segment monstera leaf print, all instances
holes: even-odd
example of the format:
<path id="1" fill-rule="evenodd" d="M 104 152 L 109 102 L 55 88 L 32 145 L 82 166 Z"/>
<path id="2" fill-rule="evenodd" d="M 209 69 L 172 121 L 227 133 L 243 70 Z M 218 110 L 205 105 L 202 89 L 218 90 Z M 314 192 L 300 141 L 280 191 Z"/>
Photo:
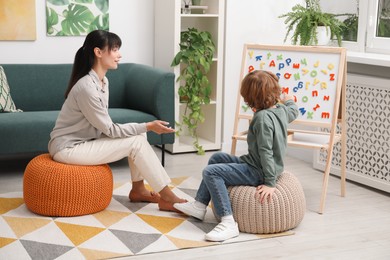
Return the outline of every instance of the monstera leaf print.
<path id="1" fill-rule="evenodd" d="M 99 29 L 109 30 L 109 16 L 108 12 L 109 6 L 109 0 L 47 0 L 46 3 L 47 29 L 47 35 L 66 36 L 72 36 L 85 35 L 91 31 Z"/>
<path id="2" fill-rule="evenodd" d="M 63 16 L 66 18 L 61 22 L 62 30 L 65 35 L 79 35 L 82 33 L 87 32 L 88 29 L 90 25 L 94 19 L 94 17 L 92 13 L 87 7 L 80 5 L 76 5 L 70 4 L 72 5 L 69 5 L 67 10 L 63 12 Z"/>

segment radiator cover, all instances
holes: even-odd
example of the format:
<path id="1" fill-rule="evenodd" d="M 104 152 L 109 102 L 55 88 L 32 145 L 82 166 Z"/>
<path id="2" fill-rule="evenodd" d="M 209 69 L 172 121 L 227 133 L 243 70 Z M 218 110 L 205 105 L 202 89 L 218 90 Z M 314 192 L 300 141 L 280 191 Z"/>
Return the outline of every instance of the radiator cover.
<path id="1" fill-rule="evenodd" d="M 346 95 L 347 150 L 346 155 L 346 175 L 347 179 L 378 189 L 385 191 L 390 193 L 390 80 L 379 78 L 352 74 L 348 74 L 347 80 Z M 341 143 L 334 145 L 332 162 L 331 173 L 340 176 L 341 154 Z M 315 152 L 313 163 L 313 167 L 320 170 L 324 170 L 327 156 L 327 151 L 319 150 Z M 338 131 L 342 126 L 338 125 Z"/>

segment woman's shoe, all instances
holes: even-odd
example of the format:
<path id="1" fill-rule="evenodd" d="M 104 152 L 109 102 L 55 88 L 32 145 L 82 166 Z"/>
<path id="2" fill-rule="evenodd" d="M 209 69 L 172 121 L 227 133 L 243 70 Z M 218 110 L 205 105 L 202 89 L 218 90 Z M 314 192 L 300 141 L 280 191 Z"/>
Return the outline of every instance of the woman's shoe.
<path id="1" fill-rule="evenodd" d="M 130 191 L 129 196 L 130 201 L 133 202 L 142 202 L 157 203 L 159 202 L 161 198 L 159 193 L 151 191 L 150 190 L 150 195 L 144 195 L 132 192 L 133 191 Z"/>
<path id="2" fill-rule="evenodd" d="M 174 208 L 173 203 L 166 201 L 161 198 L 160 199 L 158 203 L 159 209 L 159 210 L 164 211 L 170 211 L 179 213 L 183 213 L 182 212 Z M 183 204 L 185 202 L 187 202 L 187 200 L 183 200 Z M 179 204 L 181 203 L 177 203 L 175 204 Z"/>

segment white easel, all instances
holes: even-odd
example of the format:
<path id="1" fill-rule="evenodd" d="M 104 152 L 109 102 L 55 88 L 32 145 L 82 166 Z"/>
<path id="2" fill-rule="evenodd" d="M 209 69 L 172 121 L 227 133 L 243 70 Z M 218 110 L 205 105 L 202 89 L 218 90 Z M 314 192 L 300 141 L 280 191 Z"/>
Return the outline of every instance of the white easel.
<path id="1" fill-rule="evenodd" d="M 288 145 L 298 147 L 319 149 L 327 151 L 327 156 L 326 165 L 323 177 L 319 214 L 323 214 L 333 154 L 333 148 L 336 143 L 341 142 L 341 196 L 345 197 L 346 167 L 346 113 L 345 109 L 346 99 L 346 52 L 345 48 L 331 47 L 285 46 L 274 46 L 250 44 L 244 46 L 240 84 L 244 77 L 250 70 L 259 69 L 270 70 L 282 78 L 287 64 L 289 67 L 290 71 L 294 71 L 297 78 L 302 74 L 311 70 L 311 81 L 306 81 L 306 89 L 310 89 L 311 85 L 320 84 L 326 85 L 325 81 L 321 82 L 316 76 L 321 76 L 326 77 L 328 70 L 333 70 L 334 78 L 329 74 L 329 76 L 334 84 L 333 92 L 326 93 L 327 97 L 334 101 L 332 107 L 328 107 L 329 111 L 330 117 L 309 119 L 302 117 L 294 121 L 291 125 L 303 125 L 312 126 L 319 130 L 314 131 L 308 130 L 288 129 Z M 240 120 L 245 120 L 250 123 L 253 115 L 241 112 L 243 101 L 238 90 L 236 113 L 232 141 L 231 154 L 235 155 L 237 140 L 247 140 L 247 130 L 239 132 L 239 128 Z M 290 84 L 297 84 L 297 80 L 293 81 L 289 79 L 284 83 L 280 82 L 282 88 L 294 90 L 298 100 L 308 100 L 307 95 L 308 91 L 302 91 L 297 87 Z M 315 66 L 323 62 L 328 64 L 328 69 L 321 69 Z M 293 68 L 294 63 L 299 68 L 298 63 L 308 65 L 301 69 Z M 341 130 L 337 134 L 337 123 L 341 123 Z M 309 66 L 310 60 L 314 66 Z M 302 112 L 306 110 L 302 106 Z M 326 92 L 326 88 L 321 89 Z M 316 111 L 311 113 L 316 115 Z M 297 101 L 298 109 L 300 107 Z"/>

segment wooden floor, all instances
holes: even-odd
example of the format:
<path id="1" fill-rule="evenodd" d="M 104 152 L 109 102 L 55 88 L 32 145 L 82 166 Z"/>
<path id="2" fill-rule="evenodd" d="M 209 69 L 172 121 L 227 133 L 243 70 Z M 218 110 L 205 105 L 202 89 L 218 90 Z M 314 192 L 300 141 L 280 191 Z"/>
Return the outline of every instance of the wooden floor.
<path id="1" fill-rule="evenodd" d="M 313 169 L 311 164 L 289 157 L 286 160 L 286 169 L 294 173 L 300 181 L 303 187 L 307 202 L 307 211 L 303 220 L 299 226 L 294 229 L 295 235 L 270 239 L 266 239 L 227 245 L 181 250 L 155 254 L 151 254 L 117 259 L 157 259 L 161 260 L 166 259 L 221 259 L 225 260 L 230 259 L 390 259 L 390 195 L 352 182 L 347 182 L 347 188 L 346 197 L 340 197 L 340 178 L 331 176 L 329 184 L 324 214 L 318 214 L 322 179 L 322 172 Z M 179 154 L 173 155 L 167 154 L 165 167 L 170 177 L 189 176 L 201 176 L 201 172 L 212 152 L 208 152 L 205 156 L 199 156 L 195 154 Z M 22 190 L 22 184 L 23 170 L 29 160 L 0 161 L 0 193 Z M 124 181 L 129 179 L 129 171 L 125 160 L 111 164 L 115 181 Z M 160 154 L 160 150 L 156 148 L 156 153 Z"/>

